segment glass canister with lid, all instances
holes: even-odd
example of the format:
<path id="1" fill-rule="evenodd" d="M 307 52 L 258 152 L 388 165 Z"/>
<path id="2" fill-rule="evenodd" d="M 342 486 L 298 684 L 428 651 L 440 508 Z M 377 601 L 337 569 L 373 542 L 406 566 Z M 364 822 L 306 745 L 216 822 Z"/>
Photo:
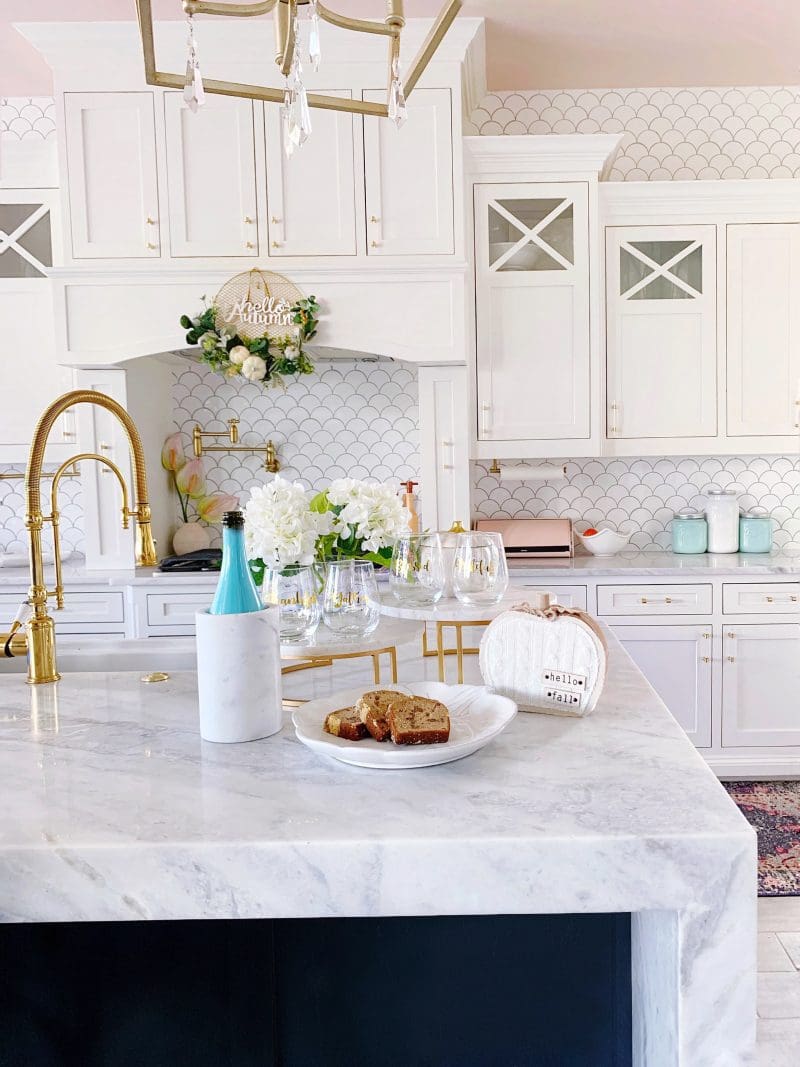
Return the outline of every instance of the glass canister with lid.
<path id="1" fill-rule="evenodd" d="M 675 513 L 671 524 L 672 542 L 672 551 L 677 554 L 702 554 L 706 552 L 708 547 L 708 527 L 705 512 L 691 508 L 685 508 Z"/>
<path id="2" fill-rule="evenodd" d="M 772 551 L 773 528 L 772 520 L 765 508 L 752 508 L 741 513 L 739 520 L 739 551 L 745 553 L 768 553 Z"/>
<path id="3" fill-rule="evenodd" d="M 705 511 L 708 525 L 708 552 L 713 553 L 736 553 L 739 548 L 739 516 L 738 495 L 737 490 L 713 487 L 707 491 Z"/>

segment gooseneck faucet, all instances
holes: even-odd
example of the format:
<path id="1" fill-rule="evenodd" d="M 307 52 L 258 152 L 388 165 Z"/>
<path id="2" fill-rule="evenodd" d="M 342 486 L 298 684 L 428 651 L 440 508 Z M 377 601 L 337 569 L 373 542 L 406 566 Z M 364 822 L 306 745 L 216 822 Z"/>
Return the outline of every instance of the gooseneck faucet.
<path id="1" fill-rule="evenodd" d="M 108 459 L 92 453 L 83 453 L 75 458 L 96 460 L 111 469 L 123 486 L 122 520 L 125 528 L 133 518 L 136 525 L 136 566 L 155 566 L 158 561 L 151 530 L 151 511 L 149 506 L 144 452 L 139 434 L 130 416 L 118 402 L 105 394 L 90 390 L 76 390 L 59 397 L 43 413 L 34 431 L 24 482 L 26 505 L 25 525 L 29 541 L 30 590 L 26 604 L 29 615 L 24 624 L 19 614 L 8 633 L 0 634 L 0 655 L 13 657 L 28 654 L 28 684 L 40 684 L 58 681 L 60 676 L 57 670 L 54 621 L 48 611 L 48 597 L 55 596 L 58 608 L 62 605 L 61 565 L 55 485 L 53 490 L 51 514 L 47 515 L 42 511 L 41 484 L 45 450 L 54 422 L 69 408 L 82 403 L 93 404 L 106 410 L 119 420 L 127 436 L 134 470 L 135 506 L 130 510 L 121 473 Z M 47 521 L 54 527 L 54 552 L 57 580 L 55 590 L 48 590 L 45 579 L 42 546 L 42 529 Z"/>

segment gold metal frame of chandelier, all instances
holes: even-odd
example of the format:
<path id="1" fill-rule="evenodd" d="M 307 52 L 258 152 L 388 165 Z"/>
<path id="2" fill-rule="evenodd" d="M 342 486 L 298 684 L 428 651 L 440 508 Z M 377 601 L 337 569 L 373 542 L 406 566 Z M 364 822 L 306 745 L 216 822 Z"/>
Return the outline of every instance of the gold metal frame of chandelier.
<path id="1" fill-rule="evenodd" d="M 295 46 L 293 27 L 296 6 L 308 4 L 308 0 L 257 0 L 247 3 L 224 0 L 183 0 L 183 7 L 187 14 L 201 14 L 248 17 L 266 14 L 275 9 L 276 62 L 283 75 L 289 74 Z M 318 2 L 317 9 L 321 19 L 342 29 L 382 35 L 389 37 L 389 70 L 399 50 L 400 35 L 405 23 L 402 0 L 386 0 L 387 14 L 383 22 L 352 18 L 338 14 Z M 143 47 L 146 83 L 157 87 L 184 89 L 186 76 L 159 71 L 156 65 L 152 8 L 152 0 L 136 0 L 138 21 Z M 431 27 L 404 80 L 404 91 L 407 98 L 412 92 L 462 5 L 462 0 L 448 0 Z M 203 78 L 204 89 L 208 93 L 280 103 L 284 100 L 284 89 Z M 382 117 L 388 117 L 388 105 L 369 101 L 354 100 L 316 93 L 307 93 L 308 104 L 312 107 Z"/>

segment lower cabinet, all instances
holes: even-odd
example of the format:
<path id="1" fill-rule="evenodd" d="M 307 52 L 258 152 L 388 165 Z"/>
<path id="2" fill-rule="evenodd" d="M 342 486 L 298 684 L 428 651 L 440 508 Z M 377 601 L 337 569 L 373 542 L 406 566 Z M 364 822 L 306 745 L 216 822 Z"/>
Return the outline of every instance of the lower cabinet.
<path id="1" fill-rule="evenodd" d="M 691 740 L 699 749 L 711 746 L 712 677 L 712 626 L 672 625 L 615 625 L 613 632 Z"/>
<path id="2" fill-rule="evenodd" d="M 761 747 L 800 746 L 800 712 L 797 707 L 800 696 L 800 623 L 780 624 L 764 623 L 726 626 L 723 637 L 722 706 L 722 747 Z"/>

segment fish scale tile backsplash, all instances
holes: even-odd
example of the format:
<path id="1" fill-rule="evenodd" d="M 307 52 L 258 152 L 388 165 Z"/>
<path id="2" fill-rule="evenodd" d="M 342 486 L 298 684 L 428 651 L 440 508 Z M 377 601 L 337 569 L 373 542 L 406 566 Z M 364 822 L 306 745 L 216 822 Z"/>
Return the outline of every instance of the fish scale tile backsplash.
<path id="1" fill-rule="evenodd" d="M 12 480 L 0 479 L 0 553 L 27 554 L 28 544 L 24 526 L 25 502 L 23 481 L 20 477 Z M 62 548 L 65 555 L 75 552 L 82 553 L 84 544 L 82 492 L 80 480 L 67 477 L 61 480 L 59 492 L 60 525 Z M 23 467 L 0 464 L 0 474 L 13 473 L 23 473 Z M 50 534 L 46 528 L 44 536 L 46 551 L 50 544 Z"/>
<path id="2" fill-rule="evenodd" d="M 545 461 L 566 467 L 566 479 L 543 483 L 503 482 L 484 464 L 473 464 L 473 518 L 562 517 L 573 519 L 579 530 L 601 524 L 632 534 L 630 546 L 649 551 L 671 548 L 670 525 L 674 512 L 689 506 L 702 506 L 704 490 L 712 486 L 737 488 L 741 507 L 764 507 L 773 517 L 775 547 L 800 551 L 800 459 L 774 455 L 770 457 L 695 457 L 574 459 Z"/>
<path id="3" fill-rule="evenodd" d="M 187 451 L 195 422 L 205 429 L 225 431 L 228 418 L 240 418 L 240 443 L 261 446 L 270 437 L 277 447 L 283 478 L 301 481 L 308 489 L 320 489 L 337 477 L 371 478 L 387 482 L 419 478 L 418 385 L 416 369 L 402 364 L 354 360 L 318 363 L 316 374 L 287 382 L 286 388 L 266 391 L 258 385 L 228 382 L 197 363 L 177 373 L 173 387 L 173 416 L 176 429 L 182 430 Z M 204 459 L 209 489 L 235 494 L 244 502 L 250 489 L 272 477 L 263 470 L 264 450 L 255 455 L 214 453 Z"/>

